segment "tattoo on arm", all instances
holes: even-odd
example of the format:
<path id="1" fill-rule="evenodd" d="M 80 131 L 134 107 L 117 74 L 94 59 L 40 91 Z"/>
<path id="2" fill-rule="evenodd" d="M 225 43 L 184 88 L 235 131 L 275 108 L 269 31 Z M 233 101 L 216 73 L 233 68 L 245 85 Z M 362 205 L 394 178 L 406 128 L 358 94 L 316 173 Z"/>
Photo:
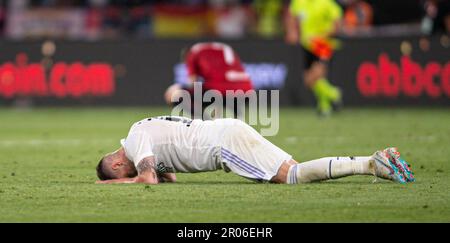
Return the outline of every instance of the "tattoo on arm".
<path id="1" fill-rule="evenodd" d="M 154 157 L 146 157 L 139 162 L 137 166 L 137 170 L 139 174 L 150 171 L 151 172 L 155 172 L 155 162 L 153 158 Z"/>
<path id="2" fill-rule="evenodd" d="M 142 159 L 137 166 L 138 175 L 137 180 L 137 182 L 140 182 L 152 184 L 156 184 L 158 183 L 158 179 L 156 173 L 155 165 L 155 161 L 154 157 L 147 157 L 143 159 Z"/>

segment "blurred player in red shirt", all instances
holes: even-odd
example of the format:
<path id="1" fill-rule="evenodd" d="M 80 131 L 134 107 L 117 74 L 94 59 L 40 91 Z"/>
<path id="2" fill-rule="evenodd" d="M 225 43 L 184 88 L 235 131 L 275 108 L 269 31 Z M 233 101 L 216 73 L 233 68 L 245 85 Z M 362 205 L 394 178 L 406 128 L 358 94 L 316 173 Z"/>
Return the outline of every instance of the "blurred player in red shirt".
<path id="1" fill-rule="evenodd" d="M 193 94 L 193 82 L 203 82 L 203 92 L 210 90 L 215 90 L 224 96 L 225 101 L 226 90 L 235 91 L 241 90 L 245 92 L 253 89 L 250 77 L 245 71 L 238 55 L 229 45 L 223 43 L 213 42 L 205 42 L 203 43 L 197 43 L 188 49 L 183 56 L 186 66 L 188 74 L 189 84 L 185 86 L 178 84 L 174 84 L 169 87 L 165 94 L 165 99 L 168 104 L 172 104 L 171 97 L 181 90 L 187 90 Z"/>

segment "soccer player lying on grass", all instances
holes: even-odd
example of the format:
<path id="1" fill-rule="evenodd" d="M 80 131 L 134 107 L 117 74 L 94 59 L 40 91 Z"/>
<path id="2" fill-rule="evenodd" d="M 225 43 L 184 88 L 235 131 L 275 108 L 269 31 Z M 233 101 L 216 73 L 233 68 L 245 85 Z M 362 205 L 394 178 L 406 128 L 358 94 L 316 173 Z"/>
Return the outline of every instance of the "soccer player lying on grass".
<path id="1" fill-rule="evenodd" d="M 401 183 L 414 182 L 413 174 L 406 163 L 395 148 L 388 148 L 382 151 L 375 152 L 372 156 L 356 157 L 341 156 L 337 157 L 328 157 L 301 163 L 297 163 L 291 156 L 267 140 L 251 127 L 242 121 L 235 119 L 218 119 L 210 121 L 192 120 L 182 117 L 166 116 L 147 118 L 133 124 L 126 138 L 121 140 L 122 148 L 103 157 L 97 167 L 97 174 L 100 180 L 96 182 L 101 184 L 118 183 L 136 183 L 157 184 L 163 182 L 176 182 L 175 172 L 185 172 L 190 173 L 212 171 L 222 169 L 227 172 L 231 171 L 241 176 L 255 181 L 294 184 L 311 182 L 338 178 L 353 175 L 371 175 Z"/>

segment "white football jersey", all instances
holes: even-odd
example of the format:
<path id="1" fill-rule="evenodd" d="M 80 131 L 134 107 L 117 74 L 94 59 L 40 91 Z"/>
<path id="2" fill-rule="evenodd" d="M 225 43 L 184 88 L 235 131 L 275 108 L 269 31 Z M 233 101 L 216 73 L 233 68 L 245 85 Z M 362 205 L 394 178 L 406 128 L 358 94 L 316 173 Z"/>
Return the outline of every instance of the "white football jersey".
<path id="1" fill-rule="evenodd" d="M 192 120 L 187 118 L 174 116 L 160 116 L 162 117 L 147 118 L 133 124 L 126 138 L 121 140 L 122 145 L 128 158 L 136 165 L 144 158 L 150 156 L 154 156 L 156 161 L 158 172 L 198 172 L 218 170 L 222 168 L 220 157 L 221 140 L 228 129 L 232 128 L 236 121 L 235 119 L 217 119 L 212 121 Z"/>

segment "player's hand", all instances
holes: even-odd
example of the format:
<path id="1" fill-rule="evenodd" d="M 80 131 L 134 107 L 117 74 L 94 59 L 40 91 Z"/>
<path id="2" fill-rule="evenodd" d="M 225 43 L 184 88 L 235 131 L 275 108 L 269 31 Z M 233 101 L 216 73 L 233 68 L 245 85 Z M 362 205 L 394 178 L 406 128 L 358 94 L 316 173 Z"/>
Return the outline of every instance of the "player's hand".
<path id="1" fill-rule="evenodd" d="M 108 180 L 102 181 L 103 180 L 98 180 L 94 183 L 97 184 L 111 184 L 111 182 L 106 181 Z"/>

